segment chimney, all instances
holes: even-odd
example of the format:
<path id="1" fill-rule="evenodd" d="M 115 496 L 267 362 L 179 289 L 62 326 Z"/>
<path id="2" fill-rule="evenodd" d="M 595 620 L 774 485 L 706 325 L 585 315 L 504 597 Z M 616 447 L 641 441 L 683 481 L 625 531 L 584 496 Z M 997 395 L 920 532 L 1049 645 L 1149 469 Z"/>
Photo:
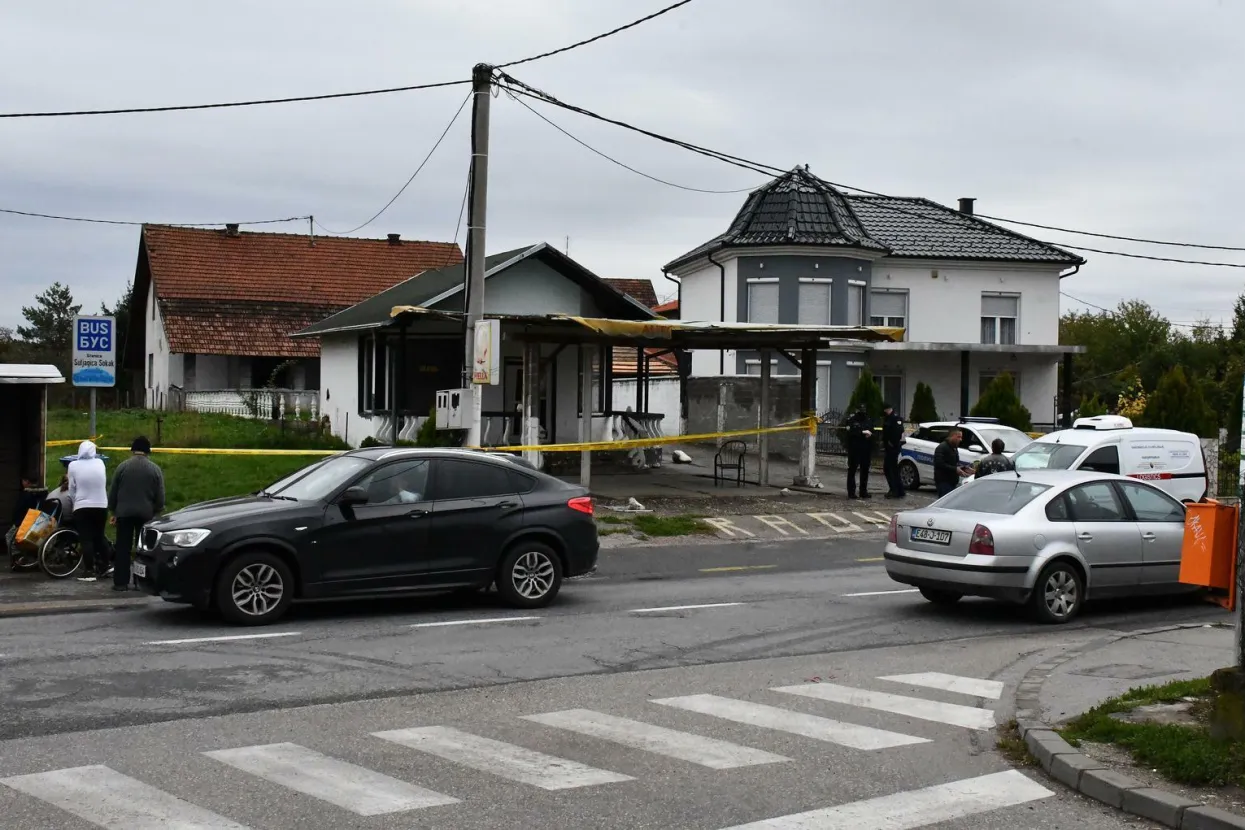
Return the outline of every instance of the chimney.
<path id="1" fill-rule="evenodd" d="M 388 243 L 391 245 L 400 245 L 400 233 L 388 233 L 387 236 Z"/>
<path id="2" fill-rule="evenodd" d="M 962 197 L 958 199 L 959 205 L 959 212 L 970 216 L 974 214 L 974 205 L 976 198 Z"/>
<path id="3" fill-rule="evenodd" d="M 235 223 L 230 223 L 225 225 L 225 234 L 230 237 L 235 237 L 239 236 L 239 224 Z"/>

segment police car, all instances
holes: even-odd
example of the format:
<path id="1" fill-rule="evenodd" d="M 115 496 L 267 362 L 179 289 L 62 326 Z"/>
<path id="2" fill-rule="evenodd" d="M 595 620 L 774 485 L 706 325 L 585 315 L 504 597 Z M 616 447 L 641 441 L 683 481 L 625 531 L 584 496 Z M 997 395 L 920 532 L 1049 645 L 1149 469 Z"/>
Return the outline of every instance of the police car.
<path id="1" fill-rule="evenodd" d="M 1008 458 L 1034 440 L 1025 432 L 1000 424 L 996 418 L 970 417 L 957 421 L 929 422 L 920 424 L 914 433 L 907 436 L 900 453 L 899 474 L 905 490 L 915 490 L 925 484 L 932 485 L 934 476 L 933 459 L 935 450 L 953 428 L 959 428 L 964 435 L 958 450 L 961 464 L 972 465 L 989 453 L 992 442 L 995 438 L 1004 440 L 1004 453 Z"/>

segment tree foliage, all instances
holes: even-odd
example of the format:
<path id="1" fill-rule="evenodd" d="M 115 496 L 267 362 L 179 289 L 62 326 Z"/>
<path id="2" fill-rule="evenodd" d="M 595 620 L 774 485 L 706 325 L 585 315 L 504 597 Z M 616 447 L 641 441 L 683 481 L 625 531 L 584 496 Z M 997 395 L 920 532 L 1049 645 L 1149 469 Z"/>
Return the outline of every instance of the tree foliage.
<path id="1" fill-rule="evenodd" d="M 1003 424 L 1027 432 L 1032 431 L 1032 422 L 1031 413 L 1021 402 L 1015 390 L 1014 381 L 1010 374 L 1004 373 L 996 377 L 987 387 L 971 411 L 971 416 L 996 418 Z"/>
<path id="2" fill-rule="evenodd" d="M 1077 408 L 1077 417 L 1081 418 L 1092 417 L 1108 414 L 1109 410 L 1105 403 L 1095 394 L 1088 398 L 1083 398 L 1080 404 Z"/>
<path id="3" fill-rule="evenodd" d="M 18 327 L 17 334 L 45 359 L 59 359 L 58 363 L 67 363 L 71 352 L 73 319 L 81 310 L 81 304 L 75 304 L 70 289 L 57 281 L 36 297 L 34 305 L 22 307 L 22 315 L 28 325 Z"/>
<path id="4" fill-rule="evenodd" d="M 870 418 L 876 422 L 881 418 L 884 402 L 881 390 L 868 367 L 864 367 L 849 402 L 848 413 L 855 412 L 859 406 L 863 404 Z"/>
<path id="5" fill-rule="evenodd" d="M 1182 367 L 1176 365 L 1162 376 L 1154 392 L 1147 400 L 1144 412 L 1143 423 L 1147 426 L 1179 430 L 1196 434 L 1202 437 L 1213 437 L 1217 431 L 1217 420 L 1214 412 L 1203 396 L 1200 385 L 1189 381 Z"/>
<path id="6" fill-rule="evenodd" d="M 918 424 L 938 420 L 939 416 L 931 387 L 923 382 L 918 382 L 914 391 L 913 400 L 908 420 L 912 424 Z"/>

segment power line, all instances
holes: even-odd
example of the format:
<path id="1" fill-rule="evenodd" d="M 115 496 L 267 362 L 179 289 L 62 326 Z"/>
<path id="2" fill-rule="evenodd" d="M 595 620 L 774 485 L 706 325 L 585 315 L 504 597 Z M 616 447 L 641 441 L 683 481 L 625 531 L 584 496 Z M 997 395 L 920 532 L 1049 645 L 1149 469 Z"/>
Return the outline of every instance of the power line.
<path id="1" fill-rule="evenodd" d="M 361 224 L 349 230 L 343 231 L 333 231 L 316 222 L 325 232 L 334 235 L 347 235 L 358 231 L 372 223 L 388 210 L 406 190 L 428 163 L 462 113 L 472 94 L 468 93 L 431 149 L 416 169 L 401 187 L 385 205 L 370 218 Z"/>
<path id="2" fill-rule="evenodd" d="M 172 227 L 183 227 L 192 228 L 197 227 L 220 226 L 227 224 L 236 224 L 242 226 L 284 223 L 307 220 L 310 216 L 298 216 L 276 219 L 235 222 L 170 223 L 166 222 L 158 223 L 138 221 L 101 219 L 60 215 L 0 208 L 0 213 L 27 217 L 97 224 L 129 226 L 140 226 L 148 224 L 160 224 Z"/>
<path id="3" fill-rule="evenodd" d="M 1245 252 L 1245 247 L 1240 247 L 1202 244 L 1134 237 L 1079 230 L 1012 219 L 984 214 L 974 214 L 984 219 L 1065 233 L 1109 239 L 1157 245 L 1240 252 Z"/>
<path id="4" fill-rule="evenodd" d="M 232 108 L 362 97 L 447 87 L 471 83 L 470 79 L 339 93 L 335 93 L 279 98 L 257 99 L 218 103 L 88 110 L 0 113 L 0 118 L 37 118 L 155 113 Z"/>
<path id="5" fill-rule="evenodd" d="M 653 13 L 611 30 L 561 48 L 546 52 L 526 58 L 498 65 L 499 69 L 524 64 L 556 55 L 590 44 L 635 27 L 675 10 L 693 1 L 691 0 L 681 0 Z"/>
<path id="6" fill-rule="evenodd" d="M 1081 299 L 1066 292 L 1060 291 L 1060 295 L 1076 302 L 1104 313 L 1108 315 L 1118 317 L 1120 315 L 1118 311 Z M 1186 322 L 1166 320 L 1169 325 L 1181 327 L 1194 328 L 1225 328 L 1222 323 L 1213 323 L 1208 320 L 1201 322 Z"/>
<path id="7" fill-rule="evenodd" d="M 704 189 L 681 185 L 646 173 L 616 159 L 588 144 L 536 110 L 516 95 L 510 89 L 505 90 L 510 98 L 518 103 L 534 115 L 586 149 L 614 164 L 640 176 L 658 183 L 682 190 L 700 193 L 715 194 L 732 194 L 750 191 L 756 187 L 725 190 Z"/>
<path id="8" fill-rule="evenodd" d="M 771 176 L 786 175 L 787 170 L 745 158 L 724 153 L 667 136 L 564 102 L 503 72 L 498 73 L 509 92 L 531 98 L 683 148 L 738 167 Z M 1067 244 L 1057 245 L 1048 241 L 1027 237 L 1036 242 L 1058 250 L 1068 249 L 1137 259 L 1216 267 L 1245 268 L 1245 264 L 1160 257 Z M 879 204 L 875 207 L 962 229 L 962 220 L 952 221 L 942 217 L 921 213 L 891 204 Z M 874 190 L 823 179 L 828 184 L 838 188 L 889 199 L 898 198 Z M 1021 236 L 1013 231 L 991 225 L 987 222 L 980 222 L 979 226 L 984 230 L 1008 237 Z"/>

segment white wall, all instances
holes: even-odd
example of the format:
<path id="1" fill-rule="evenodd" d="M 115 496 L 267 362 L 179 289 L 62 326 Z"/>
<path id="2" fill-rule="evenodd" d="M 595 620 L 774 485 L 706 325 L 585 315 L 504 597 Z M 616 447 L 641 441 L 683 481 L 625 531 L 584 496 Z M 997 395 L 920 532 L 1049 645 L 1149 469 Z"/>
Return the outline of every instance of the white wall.
<path id="1" fill-rule="evenodd" d="M 918 381 L 931 386 L 939 416 L 949 418 L 963 417 L 969 413 L 960 412 L 961 371 L 960 352 L 886 351 L 870 353 L 868 360 L 871 371 L 876 375 L 899 375 L 903 377 L 903 400 L 901 414 L 906 418 L 911 409 L 914 392 Z M 981 374 L 985 372 L 1010 373 L 1019 379 L 1018 393 L 1022 403 L 1028 408 L 1035 423 L 1051 423 L 1054 417 L 1054 397 L 1057 392 L 1058 356 L 1021 355 L 1013 362 L 1010 355 L 976 353 L 970 357 L 970 409 L 978 400 Z"/>
<path id="2" fill-rule="evenodd" d="M 725 274 L 725 301 L 723 307 L 722 286 L 722 273 L 717 266 L 711 263 L 681 277 L 680 304 L 680 319 L 684 321 L 709 321 L 736 320 L 738 315 L 737 261 L 734 257 L 722 261 Z M 722 361 L 718 351 L 694 350 L 691 359 L 691 374 L 698 376 L 711 376 L 721 374 Z M 728 349 L 725 353 L 726 374 L 733 374 L 736 358 L 736 352 Z"/>
<path id="3" fill-rule="evenodd" d="M 145 380 L 146 398 L 148 408 L 162 407 L 167 399 L 167 391 L 169 384 L 169 353 L 162 320 L 156 300 L 154 280 L 150 285 L 144 305 L 145 343 L 146 351 L 143 356 L 143 368 Z"/>
<path id="4" fill-rule="evenodd" d="M 527 259 L 487 279 L 483 312 L 487 314 L 525 314 L 540 315 L 549 314 L 594 315 L 598 313 L 595 305 L 578 286 L 536 259 Z"/>
<path id="5" fill-rule="evenodd" d="M 653 414 L 661 414 L 665 416 L 661 423 L 663 436 L 676 436 L 682 434 L 680 414 L 680 381 L 676 376 L 649 379 L 649 412 Z M 614 380 L 613 395 L 616 410 L 624 411 L 628 408 L 635 409 L 637 380 L 633 379 Z"/>
<path id="6" fill-rule="evenodd" d="M 981 298 L 983 292 L 1020 294 L 1017 345 L 1058 345 L 1059 297 L 1059 268 L 1016 264 L 950 264 L 934 262 L 908 262 L 883 258 L 873 263 L 872 290 L 908 290 L 908 340 L 915 342 L 979 342 Z"/>
<path id="7" fill-rule="evenodd" d="M 330 417 L 332 433 L 353 446 L 357 446 L 368 437 L 374 437 L 379 420 L 368 419 L 359 415 L 357 334 L 326 335 L 321 342 L 321 393 L 320 398 L 321 414 Z"/>

